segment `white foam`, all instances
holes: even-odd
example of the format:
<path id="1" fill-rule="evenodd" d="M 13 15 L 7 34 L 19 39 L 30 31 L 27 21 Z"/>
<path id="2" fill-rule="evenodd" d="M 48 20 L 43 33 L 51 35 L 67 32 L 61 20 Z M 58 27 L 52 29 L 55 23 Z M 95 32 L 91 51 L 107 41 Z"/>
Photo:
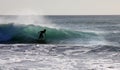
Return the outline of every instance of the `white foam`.
<path id="1" fill-rule="evenodd" d="M 56 24 L 52 23 L 49 19 L 45 18 L 46 17 L 42 15 L 38 16 L 40 15 L 12 15 L 14 16 L 10 15 L 6 16 L 8 15 L 5 16 L 1 16 L 0 19 L 0 24 L 9 24 L 13 23 L 15 25 L 32 25 L 46 27 L 59 29 Z"/>

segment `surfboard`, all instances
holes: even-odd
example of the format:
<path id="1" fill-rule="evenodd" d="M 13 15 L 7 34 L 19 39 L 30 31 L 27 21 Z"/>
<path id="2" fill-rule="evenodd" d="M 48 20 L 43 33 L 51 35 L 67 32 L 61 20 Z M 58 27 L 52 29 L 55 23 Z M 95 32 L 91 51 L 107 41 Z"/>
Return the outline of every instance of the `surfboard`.
<path id="1" fill-rule="evenodd" d="M 47 43 L 45 39 L 37 39 L 36 41 L 38 42 L 36 43 L 45 44 Z"/>

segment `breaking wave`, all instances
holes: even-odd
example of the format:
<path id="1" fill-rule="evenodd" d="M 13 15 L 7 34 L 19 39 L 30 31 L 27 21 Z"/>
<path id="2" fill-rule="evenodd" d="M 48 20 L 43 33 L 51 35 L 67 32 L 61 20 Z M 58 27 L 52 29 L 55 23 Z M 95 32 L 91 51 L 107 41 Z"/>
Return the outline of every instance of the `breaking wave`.
<path id="1" fill-rule="evenodd" d="M 14 25 L 14 23 L 10 23 L 12 24 L 1 24 L 0 27 L 0 43 L 40 43 L 37 41 L 39 34 L 37 33 L 41 30 L 45 29 L 47 30 L 46 35 L 46 43 L 55 43 L 53 42 L 59 43 L 62 39 L 63 41 L 66 40 L 72 40 L 76 39 L 85 40 L 89 40 L 97 38 L 98 35 L 94 33 L 90 32 L 85 32 L 77 31 L 62 29 L 52 28 L 46 27 L 35 25 Z"/>

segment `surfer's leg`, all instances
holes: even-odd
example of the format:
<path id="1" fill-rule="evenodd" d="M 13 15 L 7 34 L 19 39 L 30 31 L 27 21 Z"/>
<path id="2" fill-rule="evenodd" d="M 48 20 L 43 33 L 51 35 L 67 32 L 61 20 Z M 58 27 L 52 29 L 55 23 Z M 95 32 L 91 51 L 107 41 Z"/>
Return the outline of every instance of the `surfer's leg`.
<path id="1" fill-rule="evenodd" d="M 39 39 L 41 39 L 41 35 L 39 35 Z"/>
<path id="2" fill-rule="evenodd" d="M 43 39 L 43 35 L 39 35 L 39 39 L 42 40 Z"/>
<path id="3" fill-rule="evenodd" d="M 41 37 L 42 41 L 44 38 L 43 34 Z"/>

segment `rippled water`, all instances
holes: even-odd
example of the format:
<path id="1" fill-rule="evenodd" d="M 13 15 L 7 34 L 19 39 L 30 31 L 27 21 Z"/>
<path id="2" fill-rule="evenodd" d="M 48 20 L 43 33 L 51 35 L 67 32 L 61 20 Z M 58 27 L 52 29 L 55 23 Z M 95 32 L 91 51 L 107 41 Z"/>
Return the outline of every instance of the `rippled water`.
<path id="1" fill-rule="evenodd" d="M 13 44 L 10 44 L 6 45 L 1 45 L 0 48 L 0 70 L 119 70 L 120 68 L 120 48 L 116 46 L 106 46 L 108 45 L 100 46 L 91 46 L 93 47 L 88 46 L 70 45 L 48 45 L 30 44 L 17 44 L 11 45 Z M 117 49 L 112 49 L 115 48 Z"/>

